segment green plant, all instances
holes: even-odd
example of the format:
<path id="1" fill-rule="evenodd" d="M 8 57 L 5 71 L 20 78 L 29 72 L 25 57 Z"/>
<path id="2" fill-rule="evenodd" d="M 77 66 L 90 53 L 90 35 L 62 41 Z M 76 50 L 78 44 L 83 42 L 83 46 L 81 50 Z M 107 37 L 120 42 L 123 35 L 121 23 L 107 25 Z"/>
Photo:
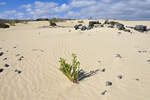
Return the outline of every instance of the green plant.
<path id="1" fill-rule="evenodd" d="M 54 19 L 49 20 L 50 26 L 56 26 L 57 19 L 56 18 L 52 18 Z"/>
<path id="2" fill-rule="evenodd" d="M 72 54 L 73 60 L 72 58 L 72 63 L 70 64 L 65 62 L 67 61 L 63 58 L 60 58 L 59 63 L 60 61 L 60 69 L 59 67 L 60 71 L 62 71 L 65 75 L 67 78 L 68 76 L 68 79 L 72 81 L 74 83 L 78 83 L 78 80 L 80 68 L 80 63 L 77 59 L 77 56 L 74 54 Z"/>

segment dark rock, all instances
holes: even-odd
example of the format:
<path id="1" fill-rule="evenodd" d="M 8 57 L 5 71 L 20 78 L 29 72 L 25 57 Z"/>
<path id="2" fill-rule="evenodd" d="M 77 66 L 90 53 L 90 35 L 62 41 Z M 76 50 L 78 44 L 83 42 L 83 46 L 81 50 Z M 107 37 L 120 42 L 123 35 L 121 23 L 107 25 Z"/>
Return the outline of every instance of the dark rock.
<path id="1" fill-rule="evenodd" d="M 103 70 L 102 68 L 102 72 L 105 72 L 106 71 L 105 67 Z"/>
<path id="2" fill-rule="evenodd" d="M 0 28 L 9 28 L 9 25 L 8 25 L 4 23 L 1 23 L 0 21 Z"/>
<path id="3" fill-rule="evenodd" d="M 101 27 L 104 27 L 104 25 L 101 25 Z"/>
<path id="4" fill-rule="evenodd" d="M 88 28 L 86 26 L 82 26 L 81 30 L 84 31 Z"/>
<path id="5" fill-rule="evenodd" d="M 122 58 L 120 54 L 116 54 L 116 56 L 114 57 Z"/>
<path id="6" fill-rule="evenodd" d="M 147 30 L 147 26 L 141 25 L 136 25 L 134 28 L 134 30 L 136 30 L 140 32 L 148 31 Z"/>
<path id="7" fill-rule="evenodd" d="M 80 28 L 82 25 L 83 24 L 79 24 L 74 26 L 75 30 L 81 29 Z"/>
<path id="8" fill-rule="evenodd" d="M 101 95 L 105 95 L 107 92 L 107 90 L 106 90 L 102 92 Z"/>
<path id="9" fill-rule="evenodd" d="M 17 60 L 21 61 L 24 57 L 22 56 Z"/>
<path id="10" fill-rule="evenodd" d="M 21 72 L 23 72 L 17 69 L 14 71 L 17 72 L 19 75 Z"/>
<path id="11" fill-rule="evenodd" d="M 92 29 L 93 27 L 92 26 L 88 26 L 87 29 L 88 30 Z"/>
<path id="12" fill-rule="evenodd" d="M 0 72 L 3 72 L 4 69 L 2 68 L 0 68 Z"/>
<path id="13" fill-rule="evenodd" d="M 125 28 L 123 24 L 117 24 L 118 31 L 119 30 L 124 30 Z"/>
<path id="14" fill-rule="evenodd" d="M 6 67 L 7 67 L 11 66 L 8 64 L 3 65 Z"/>
<path id="15" fill-rule="evenodd" d="M 3 61 L 8 59 L 6 58 L 4 58 Z"/>
<path id="16" fill-rule="evenodd" d="M 112 82 L 108 81 L 106 82 L 106 86 L 112 86 Z"/>
<path id="17" fill-rule="evenodd" d="M 52 22 L 51 24 L 50 22 L 50 26 L 54 27 L 57 26 L 56 23 Z"/>
<path id="18" fill-rule="evenodd" d="M 89 26 L 93 28 L 94 26 L 94 24 L 102 24 L 98 21 L 89 21 Z"/>
<path id="19" fill-rule="evenodd" d="M 5 53 L 2 52 L 0 52 L 0 56 L 1 56 Z"/>
<path id="20" fill-rule="evenodd" d="M 121 75 L 119 75 L 118 78 L 121 79 L 124 77 Z"/>
<path id="21" fill-rule="evenodd" d="M 137 81 L 139 81 L 138 77 L 136 80 Z"/>
<path id="22" fill-rule="evenodd" d="M 146 61 L 150 63 L 150 59 L 148 60 Z"/>

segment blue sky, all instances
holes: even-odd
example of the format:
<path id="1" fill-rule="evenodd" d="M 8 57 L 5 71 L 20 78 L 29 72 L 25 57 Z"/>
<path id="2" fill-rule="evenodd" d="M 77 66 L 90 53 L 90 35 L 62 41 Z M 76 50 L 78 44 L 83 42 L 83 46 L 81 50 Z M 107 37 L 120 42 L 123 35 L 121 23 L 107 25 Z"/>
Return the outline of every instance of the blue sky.
<path id="1" fill-rule="evenodd" d="M 115 19 L 142 20 L 150 20 L 150 0 L 0 0 L 0 18 L 22 19 L 27 19 L 46 18 L 51 18 L 55 17 L 64 18 L 79 18 L 86 19 L 90 17 L 98 19 L 104 19 L 108 18 L 111 19 Z"/>

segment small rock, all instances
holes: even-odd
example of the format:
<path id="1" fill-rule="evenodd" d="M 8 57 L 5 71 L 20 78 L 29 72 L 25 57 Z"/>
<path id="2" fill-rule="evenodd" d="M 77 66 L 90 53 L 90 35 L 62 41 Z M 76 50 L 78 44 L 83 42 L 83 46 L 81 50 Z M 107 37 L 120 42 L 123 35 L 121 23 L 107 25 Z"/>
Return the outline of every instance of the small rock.
<path id="1" fill-rule="evenodd" d="M 21 61 L 24 57 L 22 56 L 17 60 Z"/>
<path id="2" fill-rule="evenodd" d="M 17 72 L 19 75 L 22 71 L 16 69 L 15 72 Z"/>
<path id="3" fill-rule="evenodd" d="M 11 66 L 8 64 L 3 65 L 6 67 L 7 67 Z"/>
<path id="4" fill-rule="evenodd" d="M 150 63 L 150 59 L 148 60 L 146 61 Z"/>
<path id="5" fill-rule="evenodd" d="M 2 68 L 0 68 L 0 72 L 3 72 L 4 69 Z"/>
<path id="6" fill-rule="evenodd" d="M 71 32 L 71 30 L 68 30 L 68 32 Z"/>
<path id="7" fill-rule="evenodd" d="M 141 32 L 147 31 L 147 26 L 141 25 L 136 25 L 134 28 L 134 30 Z"/>
<path id="8" fill-rule="evenodd" d="M 125 28 L 123 24 L 117 24 L 118 31 L 119 30 L 124 30 Z"/>
<path id="9" fill-rule="evenodd" d="M 13 48 L 17 48 L 15 47 L 17 46 L 13 47 Z"/>
<path id="10" fill-rule="evenodd" d="M 81 30 L 84 31 L 88 28 L 86 26 L 82 26 Z"/>
<path id="11" fill-rule="evenodd" d="M 81 29 L 80 28 L 82 25 L 83 24 L 79 24 L 74 26 L 75 30 Z"/>
<path id="12" fill-rule="evenodd" d="M 122 58 L 120 54 L 116 54 L 116 56 L 114 57 Z"/>
<path id="13" fill-rule="evenodd" d="M 102 72 L 105 72 L 107 70 L 104 68 L 103 67 Z"/>
<path id="14" fill-rule="evenodd" d="M 2 52 L 0 52 L 0 56 L 1 56 L 5 53 Z"/>
<path id="15" fill-rule="evenodd" d="M 139 79 L 136 79 L 136 81 L 139 81 Z"/>
<path id="16" fill-rule="evenodd" d="M 121 79 L 124 77 L 121 75 L 119 75 L 118 78 Z"/>
<path id="17" fill-rule="evenodd" d="M 107 92 L 107 90 L 106 90 L 101 93 L 103 95 L 105 95 Z"/>
<path id="18" fill-rule="evenodd" d="M 6 58 L 4 58 L 3 61 L 8 59 Z"/>
<path id="19" fill-rule="evenodd" d="M 106 82 L 106 86 L 112 86 L 112 82 L 108 81 Z"/>

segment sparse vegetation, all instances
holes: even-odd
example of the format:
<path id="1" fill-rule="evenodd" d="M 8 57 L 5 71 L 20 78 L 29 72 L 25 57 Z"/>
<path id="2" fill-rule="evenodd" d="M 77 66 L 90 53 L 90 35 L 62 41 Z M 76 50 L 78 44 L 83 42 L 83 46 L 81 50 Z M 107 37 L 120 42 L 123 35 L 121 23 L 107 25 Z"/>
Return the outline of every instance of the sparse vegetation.
<path id="1" fill-rule="evenodd" d="M 0 21 L 0 28 L 9 28 L 9 25 L 8 25 L 4 23 L 1 23 Z"/>
<path id="2" fill-rule="evenodd" d="M 109 24 L 114 25 L 121 24 L 119 22 L 111 21 L 110 20 Z"/>
<path id="3" fill-rule="evenodd" d="M 83 22 L 85 21 L 82 20 L 78 21 L 78 23 L 85 23 Z"/>
<path id="4" fill-rule="evenodd" d="M 12 26 L 15 26 L 16 22 L 12 20 L 13 21 L 8 21 L 8 24 Z"/>
<path id="5" fill-rule="evenodd" d="M 56 18 L 52 18 L 54 19 L 49 20 L 50 26 L 56 26 L 56 22 L 58 22 Z"/>
<path id="6" fill-rule="evenodd" d="M 72 63 L 71 64 L 67 63 L 65 59 L 64 58 L 60 58 L 60 62 L 59 60 L 60 64 L 60 69 L 59 67 L 60 71 L 62 71 L 65 75 L 66 77 L 74 83 L 78 83 L 78 80 L 80 68 L 80 63 L 77 59 L 77 56 L 74 54 L 72 54 L 73 60 L 72 58 Z"/>
<path id="7" fill-rule="evenodd" d="M 48 21 L 48 19 L 46 18 L 40 18 L 36 19 L 36 21 Z"/>

